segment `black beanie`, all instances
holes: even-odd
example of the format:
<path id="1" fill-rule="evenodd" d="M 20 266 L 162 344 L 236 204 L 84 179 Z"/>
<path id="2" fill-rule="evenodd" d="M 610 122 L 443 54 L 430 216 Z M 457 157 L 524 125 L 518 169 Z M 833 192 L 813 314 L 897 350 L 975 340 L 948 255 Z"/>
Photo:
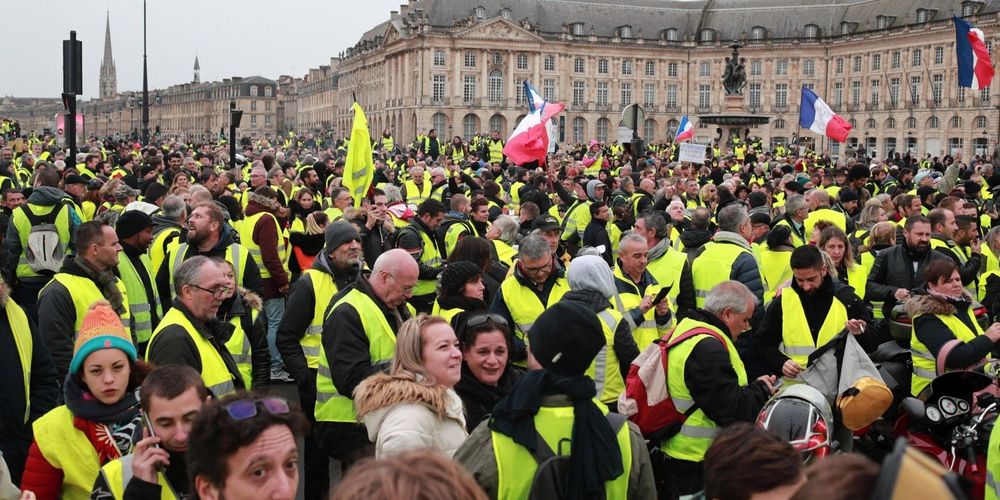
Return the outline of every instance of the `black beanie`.
<path id="1" fill-rule="evenodd" d="M 566 375 L 580 375 L 584 374 L 606 342 L 600 321 L 593 310 L 578 302 L 561 300 L 540 315 L 528 332 L 529 345 L 532 355 L 545 369 Z"/>
<path id="2" fill-rule="evenodd" d="M 469 261 L 457 261 L 447 265 L 441 275 L 441 291 L 442 295 L 456 295 L 460 294 L 465 284 L 482 274 L 482 268 L 479 266 Z"/>
<path id="3" fill-rule="evenodd" d="M 330 253 L 342 245 L 352 240 L 356 240 L 360 242 L 360 236 L 356 227 L 349 222 L 340 220 L 329 224 L 325 229 L 325 252 Z"/>

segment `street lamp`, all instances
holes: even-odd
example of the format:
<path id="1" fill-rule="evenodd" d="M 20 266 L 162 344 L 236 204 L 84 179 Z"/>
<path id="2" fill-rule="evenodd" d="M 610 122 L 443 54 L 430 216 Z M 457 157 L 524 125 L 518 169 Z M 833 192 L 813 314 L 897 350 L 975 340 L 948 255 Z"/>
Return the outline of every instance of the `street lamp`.
<path id="1" fill-rule="evenodd" d="M 142 145 L 147 146 L 149 142 L 149 107 L 148 84 L 147 52 L 146 39 L 146 1 L 143 0 L 143 90 L 142 113 Z"/>

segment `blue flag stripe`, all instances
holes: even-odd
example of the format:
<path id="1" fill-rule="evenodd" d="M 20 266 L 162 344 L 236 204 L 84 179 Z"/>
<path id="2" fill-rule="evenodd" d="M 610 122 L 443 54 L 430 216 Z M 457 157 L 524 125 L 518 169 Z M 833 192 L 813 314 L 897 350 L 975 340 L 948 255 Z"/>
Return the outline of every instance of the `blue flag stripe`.
<path id="1" fill-rule="evenodd" d="M 807 88 L 803 86 L 802 91 L 800 110 L 800 126 L 807 128 L 811 127 L 815 119 L 815 102 L 817 98 L 816 94 Z"/>

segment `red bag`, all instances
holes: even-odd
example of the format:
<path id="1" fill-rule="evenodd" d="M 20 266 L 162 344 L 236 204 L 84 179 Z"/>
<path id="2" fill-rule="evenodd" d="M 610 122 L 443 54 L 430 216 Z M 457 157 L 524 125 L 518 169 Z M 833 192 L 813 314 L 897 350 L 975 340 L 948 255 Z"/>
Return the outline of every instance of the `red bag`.
<path id="1" fill-rule="evenodd" d="M 695 404 L 685 412 L 678 411 L 670 397 L 667 376 L 669 372 L 668 353 L 675 346 L 688 339 L 697 335 L 708 334 L 719 340 L 728 351 L 728 345 L 718 333 L 708 328 L 695 328 L 671 341 L 666 340 L 674 333 L 669 333 L 645 349 L 631 364 L 625 383 L 625 390 L 619 398 L 618 412 L 636 423 L 643 435 L 655 443 L 671 437 L 677 433 L 685 420 L 698 409 Z"/>

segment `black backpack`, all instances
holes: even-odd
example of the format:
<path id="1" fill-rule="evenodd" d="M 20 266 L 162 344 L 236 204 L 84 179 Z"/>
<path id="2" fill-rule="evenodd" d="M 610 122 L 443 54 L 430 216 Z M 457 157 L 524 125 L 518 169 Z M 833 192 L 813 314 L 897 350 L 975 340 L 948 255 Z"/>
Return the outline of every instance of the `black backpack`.
<path id="1" fill-rule="evenodd" d="M 563 455 L 554 453 L 539 433 L 536 440 L 537 446 L 533 455 L 538 465 L 532 481 L 527 500 L 540 500 L 563 499 L 568 497 L 570 455 Z M 606 418 L 616 436 L 628 419 L 624 416 L 616 413 L 607 413 Z M 569 441 L 567 438 L 562 441 Z"/>

